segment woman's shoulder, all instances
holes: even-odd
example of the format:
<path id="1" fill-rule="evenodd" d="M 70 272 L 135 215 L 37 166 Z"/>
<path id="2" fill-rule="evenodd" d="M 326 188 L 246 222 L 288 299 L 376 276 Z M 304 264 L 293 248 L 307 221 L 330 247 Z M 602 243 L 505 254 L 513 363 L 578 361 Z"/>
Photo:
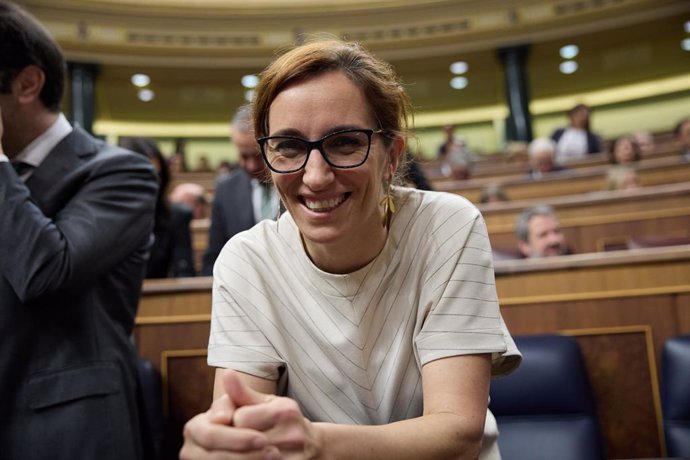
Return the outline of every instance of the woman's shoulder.
<path id="1" fill-rule="evenodd" d="M 418 212 L 429 212 L 433 215 L 447 216 L 455 214 L 471 215 L 474 216 L 480 213 L 477 207 L 465 197 L 454 193 L 413 189 L 407 188 L 402 191 L 403 200 L 404 204 L 410 205 Z"/>
<path id="2" fill-rule="evenodd" d="M 456 235 L 464 229 L 472 228 L 471 223 L 475 221 L 480 217 L 480 213 L 476 206 L 465 198 L 459 195 L 443 192 L 416 190 L 412 189 L 401 191 L 402 198 L 399 215 L 395 217 L 393 232 L 397 241 L 401 242 L 411 240 L 420 243 L 429 244 L 433 247 L 446 241 L 449 235 Z"/>

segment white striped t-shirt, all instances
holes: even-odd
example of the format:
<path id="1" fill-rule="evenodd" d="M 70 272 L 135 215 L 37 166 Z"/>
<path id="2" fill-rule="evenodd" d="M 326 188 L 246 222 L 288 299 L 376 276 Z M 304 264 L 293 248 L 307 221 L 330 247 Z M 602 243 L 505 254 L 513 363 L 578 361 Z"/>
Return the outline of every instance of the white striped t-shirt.
<path id="1" fill-rule="evenodd" d="M 398 212 L 393 217 L 385 247 L 375 259 L 363 268 L 347 275 L 325 273 L 315 266 L 304 251 L 297 227 L 288 213 L 277 221 L 264 221 L 232 238 L 223 249 L 214 267 L 213 310 L 207 362 L 213 366 L 230 368 L 264 378 L 279 379 L 280 393 L 295 399 L 309 420 L 353 424 L 383 424 L 422 415 L 421 366 L 433 360 L 461 354 L 493 353 L 493 375 L 509 373 L 519 364 L 520 356 L 502 320 L 497 299 L 491 250 L 485 224 L 477 208 L 459 195 L 404 188 L 393 189 Z"/>

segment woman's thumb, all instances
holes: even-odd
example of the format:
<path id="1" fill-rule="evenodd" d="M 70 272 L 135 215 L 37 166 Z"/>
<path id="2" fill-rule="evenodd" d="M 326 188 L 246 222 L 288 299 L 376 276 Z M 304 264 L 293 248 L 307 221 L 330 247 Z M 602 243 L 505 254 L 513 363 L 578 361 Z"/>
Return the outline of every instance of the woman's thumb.
<path id="1" fill-rule="evenodd" d="M 234 404 L 236 408 L 247 405 L 252 405 L 262 403 L 265 399 L 265 395 L 252 389 L 243 383 L 238 372 L 230 369 L 224 370 L 223 377 L 222 376 L 224 389 L 229 398 Z"/>

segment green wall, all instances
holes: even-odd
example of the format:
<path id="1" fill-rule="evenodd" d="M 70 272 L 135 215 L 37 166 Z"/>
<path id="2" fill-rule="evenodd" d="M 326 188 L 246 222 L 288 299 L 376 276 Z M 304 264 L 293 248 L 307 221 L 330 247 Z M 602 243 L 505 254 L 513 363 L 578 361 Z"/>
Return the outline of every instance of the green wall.
<path id="1" fill-rule="evenodd" d="M 614 138 L 622 134 L 642 130 L 654 132 L 670 131 L 679 119 L 690 116 L 690 91 L 685 91 L 637 100 L 595 107 L 592 116 L 592 129 L 606 139 Z M 455 132 L 459 136 L 463 137 L 471 150 L 478 154 L 499 152 L 504 148 L 504 137 L 503 120 L 487 120 L 473 123 L 456 124 Z M 223 159 L 235 163 L 238 159 L 238 151 L 228 138 L 192 138 L 187 141 L 186 148 L 188 167 L 193 168 L 200 156 L 207 155 L 211 166 L 216 167 Z M 445 137 L 441 126 L 419 129 L 415 133 L 416 138 L 410 140 L 409 149 L 427 159 L 435 158 L 437 149 Z M 567 117 L 563 112 L 541 114 L 533 116 L 533 137 L 549 136 L 553 130 L 567 124 Z M 162 151 L 168 156 L 172 154 L 174 149 L 174 139 L 159 139 Z"/>

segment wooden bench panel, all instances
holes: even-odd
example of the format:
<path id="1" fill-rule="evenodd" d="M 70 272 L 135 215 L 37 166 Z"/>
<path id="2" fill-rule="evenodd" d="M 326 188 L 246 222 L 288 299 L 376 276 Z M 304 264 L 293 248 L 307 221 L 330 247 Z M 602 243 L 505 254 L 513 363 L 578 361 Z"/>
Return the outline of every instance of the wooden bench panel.
<path id="1" fill-rule="evenodd" d="M 503 261 L 496 263 L 496 282 L 503 315 L 513 335 L 559 332 L 569 333 L 577 337 L 582 347 L 595 391 L 602 426 L 611 458 L 638 458 L 663 456 L 663 444 L 660 440 L 658 398 L 655 392 L 658 377 L 655 365 L 663 342 L 672 335 L 690 332 L 690 246 L 588 254 L 538 260 Z M 214 369 L 204 366 L 210 319 L 212 278 L 145 281 L 135 332 L 139 352 L 152 361 L 163 375 L 166 412 L 169 416 L 170 452 L 178 450 L 184 421 L 209 406 Z"/>
<path id="2" fill-rule="evenodd" d="M 554 173 L 547 177 L 540 180 L 522 179 L 500 181 L 489 179 L 480 179 L 449 182 L 437 185 L 438 190 L 460 194 L 474 203 L 479 203 L 479 196 L 483 187 L 490 183 L 500 183 L 510 200 L 537 199 L 546 199 L 557 196 L 574 195 L 606 190 L 606 173 L 609 167 L 594 167 L 578 170 L 571 170 Z M 677 158 L 662 158 L 657 160 L 651 160 L 640 165 L 637 170 L 640 183 L 644 186 L 649 186 L 673 183 L 686 182 L 690 180 L 690 163 L 684 162 Z"/>

